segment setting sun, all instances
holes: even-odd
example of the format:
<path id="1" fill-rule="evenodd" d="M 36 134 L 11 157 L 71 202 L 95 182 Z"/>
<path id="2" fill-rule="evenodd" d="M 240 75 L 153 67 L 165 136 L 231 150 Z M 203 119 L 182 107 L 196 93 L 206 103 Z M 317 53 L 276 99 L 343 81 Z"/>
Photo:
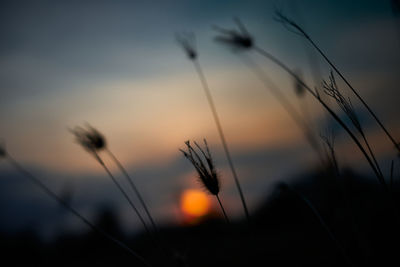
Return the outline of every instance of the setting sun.
<path id="1" fill-rule="evenodd" d="M 203 216 L 203 215 L 207 214 L 210 208 L 210 202 L 208 197 L 207 194 L 200 190 L 189 189 L 191 190 L 186 190 L 182 193 L 181 198 L 181 209 L 184 213 L 186 215 L 197 217 Z"/>

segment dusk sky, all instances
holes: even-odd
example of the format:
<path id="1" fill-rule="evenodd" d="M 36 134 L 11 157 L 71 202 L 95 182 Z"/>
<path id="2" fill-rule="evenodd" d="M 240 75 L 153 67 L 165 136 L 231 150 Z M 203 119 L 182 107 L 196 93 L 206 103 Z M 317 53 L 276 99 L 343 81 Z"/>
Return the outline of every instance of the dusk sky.
<path id="1" fill-rule="evenodd" d="M 299 69 L 311 87 L 317 86 L 310 70 L 308 54 L 316 55 L 306 41 L 274 20 L 274 9 L 279 8 L 302 25 L 324 51 L 329 55 L 377 113 L 396 138 L 400 138 L 399 114 L 400 24 L 392 10 L 390 1 L 319 1 L 315 0 L 295 1 L 134 1 L 0 1 L 0 140 L 4 140 L 8 152 L 34 174 L 60 193 L 67 188 L 72 192 L 72 203 L 90 218 L 98 205 L 106 203 L 117 207 L 126 229 L 132 231 L 140 225 L 94 158 L 77 144 L 68 129 L 87 122 L 104 134 L 111 149 L 132 174 L 158 221 L 179 222 L 179 195 L 185 190 L 200 187 L 193 169 L 178 150 L 184 147 L 184 141 L 207 139 L 222 181 L 221 197 L 226 201 L 227 210 L 237 217 L 243 216 L 240 204 L 207 101 L 193 66 L 175 40 L 175 33 L 186 31 L 195 32 L 199 59 L 209 83 L 243 188 L 252 211 L 267 197 L 272 185 L 278 181 L 295 177 L 315 167 L 319 160 L 306 142 L 301 132 L 277 102 L 243 62 L 244 56 L 256 61 L 297 107 L 304 104 L 317 134 L 330 127 L 337 127 L 337 149 L 342 167 L 350 166 L 372 176 L 361 155 L 334 123 L 326 119 L 321 109 L 311 97 L 297 98 L 293 89 L 293 81 L 287 74 L 267 60 L 254 53 L 233 52 L 213 40 L 216 34 L 213 25 L 229 28 L 235 27 L 232 18 L 239 17 L 258 45 L 279 58 L 294 69 Z M 82 227 L 74 218 L 59 212 L 60 208 L 8 165 L 5 160 L 0 165 L 0 228 L 8 230 L 30 226 L 51 232 L 61 225 L 78 229 Z M 395 150 L 355 98 L 353 103 L 387 174 Z M 318 57 L 322 78 L 327 79 L 330 67 Z M 114 172 L 120 176 L 117 169 L 107 160 Z M 352 96 L 343 85 L 339 83 L 348 96 Z"/>

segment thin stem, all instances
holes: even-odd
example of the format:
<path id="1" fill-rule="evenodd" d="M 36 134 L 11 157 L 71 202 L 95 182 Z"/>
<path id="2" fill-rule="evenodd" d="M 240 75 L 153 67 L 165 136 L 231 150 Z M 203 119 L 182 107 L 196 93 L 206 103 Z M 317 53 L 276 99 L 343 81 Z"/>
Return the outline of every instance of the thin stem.
<path id="1" fill-rule="evenodd" d="M 118 167 L 125 177 L 131 187 L 134 191 L 138 198 L 145 211 L 145 212 L 149 219 L 155 232 L 158 232 L 158 229 L 153 218 L 148 209 L 143 198 L 135 184 L 130 176 L 119 160 L 116 157 L 107 147 L 106 151 Z"/>
<path id="2" fill-rule="evenodd" d="M 221 208 L 222 212 L 227 223 L 230 224 L 230 222 L 223 206 L 218 194 L 216 195 L 215 195 Z"/>
<path id="3" fill-rule="evenodd" d="M 367 140 L 367 139 L 363 131 L 361 131 L 361 135 L 364 141 L 371 156 L 373 161 L 374 161 L 375 164 L 378 171 L 383 178 L 383 174 L 373 152 L 368 141 Z"/>
<path id="4" fill-rule="evenodd" d="M 304 50 L 307 55 L 308 61 L 312 74 L 314 82 L 315 85 L 319 84 L 322 76 L 320 66 L 316 52 L 306 44 L 305 40 L 303 43 Z M 290 6 L 294 14 L 296 15 L 300 25 L 301 25 L 305 28 L 307 28 L 305 25 L 305 20 L 299 8 L 298 9 L 297 1 L 293 0 L 288 3 Z"/>
<path id="5" fill-rule="evenodd" d="M 338 162 L 336 156 L 333 140 L 334 140 L 333 134 L 332 133 L 332 138 L 330 141 L 329 136 L 325 136 L 321 135 L 321 137 L 325 143 L 325 147 L 330 151 L 326 153 L 328 154 L 329 152 L 330 156 L 331 164 L 332 164 L 335 172 L 335 174 L 338 178 L 340 175 L 340 174 Z"/>
<path id="6" fill-rule="evenodd" d="M 146 214 L 149 219 L 155 233 L 155 239 L 153 240 L 160 249 L 164 255 L 168 258 L 169 258 L 169 254 L 165 247 L 163 246 L 161 237 L 157 226 L 143 198 L 138 189 L 134 183 L 133 180 L 125 169 L 122 164 L 112 152 L 107 148 L 105 150 L 109 155 L 115 163 L 126 178 L 131 187 L 134 191 L 138 198 L 145 211 Z M 149 232 L 148 229 L 147 232 Z"/>
<path id="7" fill-rule="evenodd" d="M 315 92 L 298 77 L 291 69 L 278 59 L 266 51 L 254 45 L 253 49 L 260 54 L 265 57 L 269 59 L 279 66 L 283 69 L 301 84 L 326 110 L 340 125 L 348 134 L 360 150 L 375 174 L 378 180 L 382 185 L 387 192 L 388 190 L 387 186 L 385 181 L 376 168 L 373 162 L 366 151 L 357 138 L 338 115 L 323 101 L 319 95 Z"/>
<path id="8" fill-rule="evenodd" d="M 151 236 L 151 233 L 148 228 L 143 218 L 136 207 L 131 200 L 125 191 L 113 175 L 103 161 L 96 152 L 94 152 L 97 160 L 99 163 L 103 168 L 111 179 L 112 181 L 124 197 L 128 202 L 131 207 L 134 211 L 140 220 L 145 229 L 147 233 Z"/>
<path id="9" fill-rule="evenodd" d="M 351 90 L 361 102 L 376 121 L 394 145 L 396 149 L 400 152 L 400 144 L 396 142 L 396 141 L 388 131 L 381 121 L 359 94 L 333 63 L 325 54 L 316 44 L 311 38 L 309 35 L 305 34 L 304 36 L 311 44 L 321 55 L 326 61 L 335 71 L 342 79 Z"/>
<path id="10" fill-rule="evenodd" d="M 209 104 L 213 115 L 214 120 L 216 124 L 217 128 L 227 159 L 237 188 L 239 193 L 242 204 L 247 220 L 250 220 L 250 217 L 246 203 L 239 181 L 228 147 L 217 112 L 207 81 L 200 65 L 197 59 L 193 59 L 192 61 L 199 76 L 201 82 Z"/>
<path id="11" fill-rule="evenodd" d="M 310 145 L 315 151 L 318 155 L 321 160 L 324 166 L 324 157 L 319 145 L 312 133 L 312 131 L 309 126 L 301 115 L 297 111 L 291 103 L 285 96 L 278 87 L 265 73 L 263 73 L 259 66 L 249 58 L 246 58 L 243 62 L 248 66 L 259 80 L 263 83 L 266 88 L 270 90 L 273 95 L 282 106 L 288 114 L 298 127 L 302 130 L 305 137 L 308 141 Z"/>
<path id="12" fill-rule="evenodd" d="M 128 252 L 146 266 L 151 267 L 151 266 L 146 260 L 131 249 L 125 244 L 121 241 L 115 238 L 100 228 L 96 226 L 87 219 L 55 193 L 41 181 L 25 169 L 13 158 L 7 153 L 6 157 L 11 165 L 12 165 L 20 172 L 29 179 L 37 186 L 47 195 L 55 200 L 62 206 L 74 215 L 95 232 L 107 239 Z"/>

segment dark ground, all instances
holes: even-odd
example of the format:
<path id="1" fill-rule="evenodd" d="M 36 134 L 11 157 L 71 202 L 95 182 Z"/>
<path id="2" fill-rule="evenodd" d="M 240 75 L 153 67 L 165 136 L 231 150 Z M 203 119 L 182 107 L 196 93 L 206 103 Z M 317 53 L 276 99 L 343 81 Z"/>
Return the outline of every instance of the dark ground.
<path id="1" fill-rule="evenodd" d="M 163 249 L 157 246 L 144 234 L 134 237 L 128 238 L 122 234 L 115 216 L 108 210 L 103 210 L 100 214 L 97 225 L 123 240 L 153 266 L 400 266 L 400 261 L 397 256 L 400 247 L 398 209 L 400 202 L 390 198 L 376 182 L 358 176 L 350 171 L 345 171 L 340 178 L 324 173 L 306 175 L 289 186 L 285 184 L 277 184 L 274 192 L 252 216 L 250 224 L 244 221 L 229 225 L 219 219 L 208 218 L 200 225 L 187 227 L 165 228 L 160 230 L 160 237 Z M 0 234 L 1 257 L 6 266 L 142 266 L 137 260 L 120 248 L 92 232 L 81 235 L 61 235 L 53 244 L 44 244 L 30 230 L 16 235 Z M 399 186 L 392 188 L 393 196 L 398 196 Z M 319 212 L 323 222 L 316 216 L 315 209 Z"/>

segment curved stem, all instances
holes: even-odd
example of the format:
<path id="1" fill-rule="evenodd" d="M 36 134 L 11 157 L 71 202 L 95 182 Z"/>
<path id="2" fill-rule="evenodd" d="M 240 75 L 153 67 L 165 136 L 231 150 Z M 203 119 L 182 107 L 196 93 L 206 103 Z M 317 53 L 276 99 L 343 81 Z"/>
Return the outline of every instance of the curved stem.
<path id="1" fill-rule="evenodd" d="M 95 232 L 101 235 L 107 239 L 128 252 L 146 266 L 151 267 L 151 266 L 146 260 L 131 249 L 125 244 L 119 240 L 115 238 L 100 228 L 96 226 L 87 219 L 55 193 L 41 181 L 26 170 L 13 158 L 8 154 L 6 154 L 6 157 L 11 165 L 12 165 L 20 172 L 29 179 L 45 193 L 50 197 L 57 201 L 58 203 L 74 215 Z"/>
<path id="2" fill-rule="evenodd" d="M 363 131 L 361 131 L 361 135 L 364 141 L 371 156 L 373 161 L 374 161 L 376 167 L 378 172 L 379 172 L 382 177 L 383 177 L 383 174 L 381 170 L 378 162 L 374 154 L 366 137 Z"/>
<path id="3" fill-rule="evenodd" d="M 311 129 L 302 116 L 298 113 L 296 109 L 280 90 L 276 84 L 272 82 L 265 73 L 263 73 L 259 66 L 248 58 L 246 58 L 245 64 L 251 69 L 259 80 L 263 83 L 266 88 L 270 90 L 273 95 L 289 115 L 298 127 L 302 130 L 305 137 L 311 146 L 315 151 L 318 155 L 321 161 L 322 165 L 325 165 L 324 158 L 325 157 L 322 152 L 319 144 L 312 133 Z"/>
<path id="4" fill-rule="evenodd" d="M 393 144 L 394 144 L 395 148 L 400 152 L 400 144 L 396 142 L 396 141 L 389 132 L 378 117 L 377 116 L 354 88 L 338 69 L 325 54 L 308 35 L 304 35 L 304 36 L 311 44 L 321 55 L 326 61 L 342 79 L 355 95 L 361 102 L 379 125 Z"/>
<path id="5" fill-rule="evenodd" d="M 370 166 L 377 177 L 378 180 L 382 185 L 387 192 L 388 190 L 387 186 L 385 181 L 376 168 L 374 164 L 366 151 L 357 138 L 353 133 L 347 126 L 331 108 L 323 101 L 319 95 L 315 92 L 298 77 L 291 69 L 278 59 L 266 51 L 261 48 L 254 46 L 254 50 L 263 56 L 269 59 L 282 68 L 302 85 L 326 110 L 339 124 L 348 134 L 360 150 Z"/>
<path id="6" fill-rule="evenodd" d="M 199 77 L 205 93 L 213 115 L 214 120 L 216 124 L 217 128 L 223 147 L 225 153 L 235 182 L 237 188 L 239 193 L 242 204 L 247 220 L 250 220 L 250 217 L 246 203 L 237 174 L 235 169 L 227 143 L 222 128 L 216 109 L 209 87 L 207 81 L 200 65 L 197 59 L 192 60 Z"/>
<path id="7" fill-rule="evenodd" d="M 106 172 L 112 181 L 120 192 L 128 202 L 131 207 L 138 217 L 145 229 L 148 235 L 149 234 L 151 237 L 151 233 L 148 228 L 143 218 L 136 207 L 131 200 L 125 191 L 113 175 L 103 161 L 96 152 L 94 152 L 97 160 Z"/>
<path id="8" fill-rule="evenodd" d="M 107 148 L 106 151 L 118 167 L 125 177 L 131 187 L 137 196 L 140 202 L 144 209 L 146 214 L 150 221 L 155 232 L 158 232 L 158 229 L 152 216 L 143 198 L 138 189 L 133 181 L 133 180 L 128 173 L 121 163 L 111 151 Z"/>

